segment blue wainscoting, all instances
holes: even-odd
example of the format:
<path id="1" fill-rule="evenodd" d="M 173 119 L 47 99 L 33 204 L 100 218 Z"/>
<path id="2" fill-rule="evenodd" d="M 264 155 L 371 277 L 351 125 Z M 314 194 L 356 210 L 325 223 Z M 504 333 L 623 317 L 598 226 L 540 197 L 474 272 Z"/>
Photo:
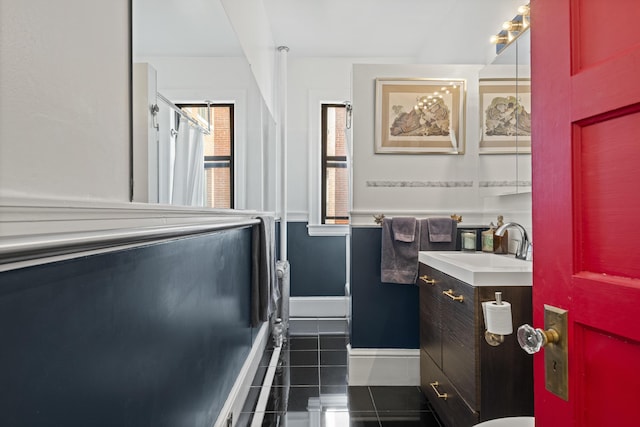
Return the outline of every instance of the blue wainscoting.
<path id="1" fill-rule="evenodd" d="M 353 227 L 351 231 L 352 260 L 351 273 L 352 312 L 350 341 L 353 348 L 398 348 L 415 349 L 419 348 L 419 309 L 418 286 L 414 285 L 389 284 L 381 282 L 380 266 L 381 262 L 381 227 Z"/>
<path id="2" fill-rule="evenodd" d="M 295 297 L 318 296 L 344 296 L 344 289 L 346 281 L 346 245 L 344 236 L 308 236 L 307 222 L 288 222 L 287 236 L 288 252 L 288 257 L 290 264 L 290 280 L 291 284 L 290 295 Z"/>
<path id="3" fill-rule="evenodd" d="M 171 426 L 210 427 L 216 420 L 251 348 L 257 330 L 250 328 L 251 228 L 242 228 L 174 240 L 132 249 L 84 257 L 0 273 L 0 426 L 136 426 Z"/>

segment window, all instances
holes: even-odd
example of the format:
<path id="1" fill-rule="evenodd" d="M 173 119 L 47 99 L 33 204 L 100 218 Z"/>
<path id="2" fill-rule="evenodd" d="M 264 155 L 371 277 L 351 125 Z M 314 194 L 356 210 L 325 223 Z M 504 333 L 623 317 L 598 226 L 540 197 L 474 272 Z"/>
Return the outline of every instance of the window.
<path id="1" fill-rule="evenodd" d="M 234 208 L 234 164 L 233 160 L 234 144 L 234 109 L 233 104 L 210 104 L 211 134 L 204 137 L 204 156 L 205 182 L 205 206 L 213 208 Z M 202 122 L 206 124 L 207 116 L 207 104 L 180 104 L 180 108 L 196 118 L 203 118 Z"/>
<path id="2" fill-rule="evenodd" d="M 346 107 L 342 104 L 322 104 L 322 119 L 322 203 L 321 224 L 349 224 L 348 203 L 349 199 L 348 186 L 349 181 L 346 145 Z"/>

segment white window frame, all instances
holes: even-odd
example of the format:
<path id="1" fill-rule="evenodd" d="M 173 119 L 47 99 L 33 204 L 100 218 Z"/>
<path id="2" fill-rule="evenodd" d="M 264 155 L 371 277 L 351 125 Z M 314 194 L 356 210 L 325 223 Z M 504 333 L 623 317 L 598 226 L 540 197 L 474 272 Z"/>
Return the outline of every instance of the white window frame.
<path id="1" fill-rule="evenodd" d="M 247 153 L 246 149 L 247 139 L 247 117 L 249 105 L 247 91 L 242 89 L 213 91 L 205 90 L 180 90 L 182 89 L 170 90 L 166 89 L 162 93 L 177 104 L 188 104 L 203 103 L 203 99 L 210 100 L 212 104 L 234 104 L 234 145 L 232 155 L 234 159 L 234 169 L 232 172 L 232 178 L 234 187 L 233 202 L 234 209 L 246 209 L 247 201 L 247 181 L 246 176 L 247 170 L 246 157 Z"/>
<path id="2" fill-rule="evenodd" d="M 321 224 L 322 172 L 321 156 L 322 148 L 322 141 L 321 116 L 322 104 L 340 104 L 350 99 L 348 90 L 309 90 L 309 138 L 309 170 L 308 183 L 309 187 L 308 208 L 308 235 L 313 236 L 345 236 L 350 234 L 350 224 Z M 351 172 L 350 153 L 348 153 L 348 171 L 351 176 Z M 351 149 L 348 143 L 347 150 Z"/>

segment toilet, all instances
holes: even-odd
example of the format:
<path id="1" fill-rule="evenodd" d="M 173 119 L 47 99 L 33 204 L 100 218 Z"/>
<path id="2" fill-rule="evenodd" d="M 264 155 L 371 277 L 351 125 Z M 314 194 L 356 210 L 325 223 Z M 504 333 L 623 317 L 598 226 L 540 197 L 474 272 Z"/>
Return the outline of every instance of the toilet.
<path id="1" fill-rule="evenodd" d="M 534 417 L 508 417 L 490 420 L 475 425 L 475 427 L 534 427 L 535 423 L 534 421 Z"/>

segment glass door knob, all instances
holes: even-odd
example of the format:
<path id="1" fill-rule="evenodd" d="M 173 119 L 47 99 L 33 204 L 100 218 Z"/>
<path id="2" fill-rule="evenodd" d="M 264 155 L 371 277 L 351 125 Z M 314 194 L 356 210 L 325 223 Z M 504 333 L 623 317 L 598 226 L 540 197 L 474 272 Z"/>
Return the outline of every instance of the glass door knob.
<path id="1" fill-rule="evenodd" d="M 531 354 L 537 353 L 543 347 L 550 343 L 557 343 L 559 339 L 559 334 L 553 329 L 543 330 L 539 328 L 534 328 L 527 324 L 526 324 L 519 327 L 517 331 L 517 336 L 518 342 L 522 349 L 528 353 Z"/>

